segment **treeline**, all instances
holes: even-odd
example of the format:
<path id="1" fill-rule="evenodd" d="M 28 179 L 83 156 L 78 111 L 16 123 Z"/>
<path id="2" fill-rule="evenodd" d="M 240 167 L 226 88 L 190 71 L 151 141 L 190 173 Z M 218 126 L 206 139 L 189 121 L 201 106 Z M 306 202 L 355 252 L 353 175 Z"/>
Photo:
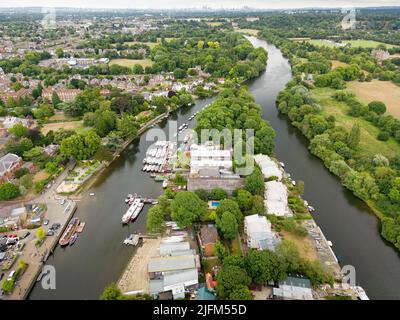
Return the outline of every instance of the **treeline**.
<path id="1" fill-rule="evenodd" d="M 240 28 L 270 29 L 277 33 L 280 37 L 287 38 L 300 38 L 307 37 L 315 39 L 329 39 L 336 40 L 365 39 L 400 45 L 400 35 L 398 31 L 400 28 L 400 11 L 396 10 L 376 11 L 366 11 L 358 9 L 356 13 L 356 28 L 346 30 L 342 28 L 341 24 L 347 13 L 336 12 L 318 11 L 304 12 L 291 14 L 281 13 L 271 13 L 261 16 L 260 21 L 247 21 L 243 18 L 238 20 Z"/>
<path id="2" fill-rule="evenodd" d="M 350 81 L 354 80 L 365 81 L 369 81 L 376 79 L 383 81 L 392 81 L 397 84 L 400 84 L 400 59 L 395 56 L 380 63 L 371 55 L 372 48 L 350 47 L 329 47 L 327 46 L 319 47 L 305 41 L 291 41 L 285 38 L 281 38 L 276 31 L 266 29 L 261 32 L 262 37 L 266 39 L 280 48 L 285 56 L 288 57 L 292 65 L 294 74 L 298 74 L 301 72 L 317 75 L 315 84 L 321 87 L 328 86 L 337 89 L 342 89 L 345 85 L 344 81 Z M 346 67 L 340 67 L 332 70 L 332 64 L 331 60 L 336 60 L 350 65 Z M 392 54 L 400 52 L 400 47 L 387 50 Z M 378 46 L 385 50 L 385 46 Z"/>
<path id="3" fill-rule="evenodd" d="M 305 87 L 298 84 L 299 79 L 295 78 L 288 84 L 286 89 L 278 95 L 278 107 L 281 112 L 288 115 L 293 125 L 299 129 L 310 141 L 310 151 L 323 160 L 326 167 L 341 179 L 342 183 L 358 197 L 371 204 L 386 216 L 382 220 L 382 236 L 400 249 L 400 226 L 399 222 L 400 202 L 400 155 L 389 158 L 379 154 L 365 156 L 359 148 L 360 138 L 360 127 L 356 121 L 350 131 L 343 127 L 336 125 L 334 116 L 325 116 L 321 113 L 321 109 L 312 93 Z M 383 115 L 385 110 L 380 103 L 371 103 L 368 107 L 364 106 L 351 95 L 341 92 L 337 92 L 334 97 L 349 104 L 349 114 L 356 117 L 362 117 L 380 127 L 383 132 L 398 132 L 400 122 L 392 117 Z M 383 140 L 380 134 L 376 139 Z"/>

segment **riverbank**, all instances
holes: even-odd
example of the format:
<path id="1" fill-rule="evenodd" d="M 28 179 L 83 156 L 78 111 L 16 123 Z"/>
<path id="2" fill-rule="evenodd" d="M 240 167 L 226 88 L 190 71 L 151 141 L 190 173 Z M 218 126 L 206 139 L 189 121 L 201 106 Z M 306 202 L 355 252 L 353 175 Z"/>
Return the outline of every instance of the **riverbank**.
<path id="1" fill-rule="evenodd" d="M 53 222 L 59 223 L 61 226 L 54 236 L 46 236 L 43 242 L 40 246 L 36 246 L 36 240 L 31 236 L 24 246 L 22 254 L 19 257 L 14 263 L 14 265 L 18 265 L 19 261 L 23 261 L 27 264 L 27 268 L 20 279 L 16 283 L 14 288 L 11 294 L 2 297 L 7 300 L 22 300 L 26 299 L 30 291 L 35 284 L 39 276 L 42 272 L 43 266 L 58 244 L 58 242 L 70 220 L 74 214 L 77 208 L 76 202 L 71 200 L 66 201 L 65 207 L 59 205 L 58 201 L 54 199 L 51 201 L 49 196 L 47 203 L 48 209 L 46 217 Z"/>

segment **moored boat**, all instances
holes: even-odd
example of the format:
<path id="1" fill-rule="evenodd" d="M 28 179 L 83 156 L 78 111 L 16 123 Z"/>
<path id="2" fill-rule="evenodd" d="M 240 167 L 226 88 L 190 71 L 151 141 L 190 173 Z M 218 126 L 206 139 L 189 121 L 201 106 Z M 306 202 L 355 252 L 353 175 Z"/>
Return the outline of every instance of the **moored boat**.
<path id="1" fill-rule="evenodd" d="M 70 239 L 69 244 L 71 247 L 76 241 L 78 236 L 76 232 L 75 235 L 74 233 Z"/>
<path id="2" fill-rule="evenodd" d="M 75 217 L 73 218 L 72 218 L 65 231 L 59 241 L 59 244 L 62 246 L 68 245 L 71 239 L 76 232 L 76 228 L 77 228 L 80 222 L 79 218 Z"/>

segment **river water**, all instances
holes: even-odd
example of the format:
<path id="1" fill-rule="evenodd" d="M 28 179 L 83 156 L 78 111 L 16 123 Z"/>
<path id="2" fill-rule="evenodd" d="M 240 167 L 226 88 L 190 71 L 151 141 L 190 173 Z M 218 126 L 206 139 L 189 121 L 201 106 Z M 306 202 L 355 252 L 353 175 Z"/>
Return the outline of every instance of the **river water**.
<path id="1" fill-rule="evenodd" d="M 379 234 L 378 221 L 365 204 L 341 186 L 339 180 L 327 171 L 320 160 L 309 153 L 307 140 L 288 122 L 286 117 L 279 114 L 275 105 L 277 95 L 291 78 L 290 65 L 277 48 L 253 37 L 248 37 L 254 46 L 261 46 L 268 50 L 268 66 L 266 72 L 248 84 L 258 103 L 262 105 L 264 118 L 268 119 L 277 132 L 276 143 L 276 156 L 286 164 L 286 169 L 294 179 L 305 181 L 305 197 L 316 209 L 315 219 L 329 240 L 333 241 L 333 249 L 343 265 L 354 265 L 356 272 L 356 282 L 364 288 L 371 299 L 400 299 L 400 258 L 393 248 L 383 242 Z M 95 196 L 90 198 L 86 192 L 78 205 L 76 215 L 86 222 L 86 227 L 73 247 L 62 248 L 58 247 L 46 263 L 56 268 L 56 290 L 43 290 L 38 282 L 30 294 L 30 299 L 98 299 L 106 285 L 117 280 L 131 257 L 134 249 L 123 245 L 122 240 L 132 232 L 145 232 L 147 205 L 134 223 L 126 227 L 121 227 L 121 217 L 126 209 L 124 198 L 126 194 L 136 192 L 146 197 L 156 198 L 162 191 L 162 187 L 141 170 L 147 148 L 155 141 L 147 141 L 145 134 L 138 139 L 108 168 L 100 176 L 88 192 L 94 192 Z M 168 119 L 154 127 L 169 132 L 171 120 L 176 121 L 178 126 L 188 121 L 190 115 L 212 101 L 211 98 L 196 102 L 195 106 L 180 109 Z"/>

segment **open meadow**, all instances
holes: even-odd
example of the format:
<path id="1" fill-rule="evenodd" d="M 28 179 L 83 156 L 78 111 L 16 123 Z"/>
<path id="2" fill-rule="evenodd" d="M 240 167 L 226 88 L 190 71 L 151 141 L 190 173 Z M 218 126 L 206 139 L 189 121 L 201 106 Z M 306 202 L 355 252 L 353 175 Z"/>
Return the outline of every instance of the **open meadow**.
<path id="1" fill-rule="evenodd" d="M 386 104 L 387 112 L 395 117 L 400 119 L 400 87 L 393 83 L 394 82 L 386 81 L 373 80 L 370 82 L 365 82 L 353 81 L 347 84 L 350 91 L 355 93 L 360 100 L 365 103 L 369 103 L 372 101 L 381 101 Z"/>
<path id="2" fill-rule="evenodd" d="M 134 65 L 138 64 L 145 68 L 146 67 L 152 66 L 153 62 L 149 59 L 144 59 L 140 60 L 136 59 L 114 59 L 110 61 L 109 64 L 110 65 L 116 64 L 121 66 L 124 67 L 132 68 Z"/>
<path id="3" fill-rule="evenodd" d="M 392 137 L 387 141 L 381 141 L 377 139 L 380 130 L 371 123 L 361 118 L 356 118 L 348 114 L 349 108 L 344 102 L 339 102 L 331 97 L 335 93 L 335 89 L 321 88 L 312 90 L 312 91 L 316 98 L 318 103 L 322 106 L 322 113 L 327 116 L 334 115 L 337 126 L 344 126 L 349 132 L 356 121 L 360 126 L 361 136 L 358 151 L 361 156 L 373 156 L 377 154 L 381 154 L 390 158 L 400 154 L 400 146 Z"/>

